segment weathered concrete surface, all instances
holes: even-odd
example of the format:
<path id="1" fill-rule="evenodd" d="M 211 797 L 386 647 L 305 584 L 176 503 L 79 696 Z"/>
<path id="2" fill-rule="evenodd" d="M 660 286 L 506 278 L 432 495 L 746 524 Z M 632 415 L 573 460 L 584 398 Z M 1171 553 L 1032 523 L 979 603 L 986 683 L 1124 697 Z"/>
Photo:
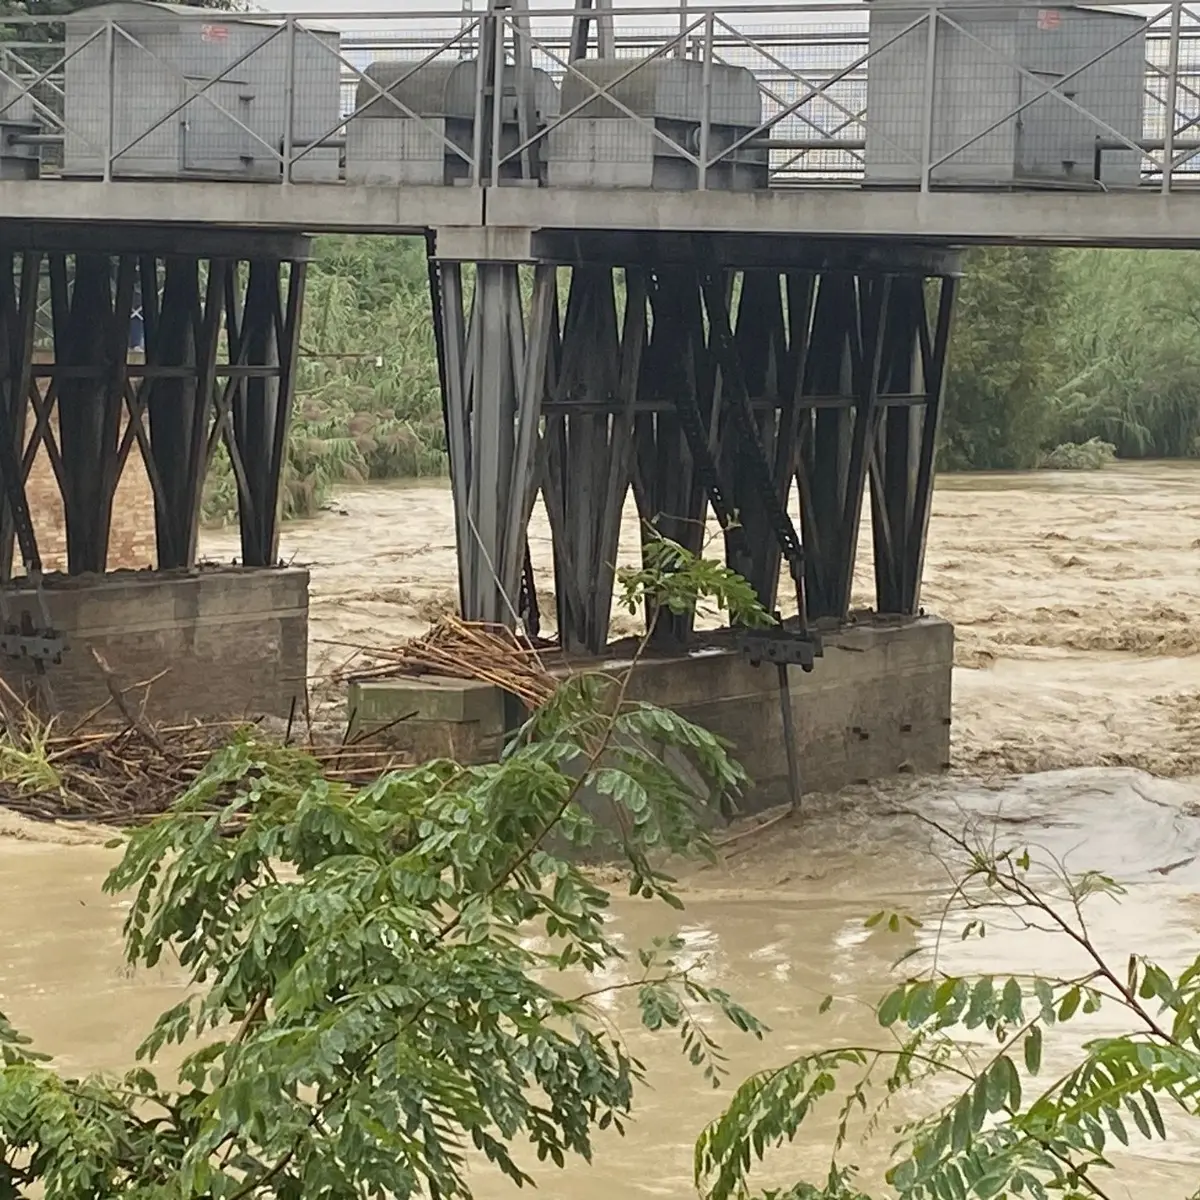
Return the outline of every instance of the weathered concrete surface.
<path id="1" fill-rule="evenodd" d="M 469 764 L 494 760 L 502 750 L 506 728 L 504 692 L 490 684 L 429 676 L 418 679 L 368 680 L 351 683 L 348 696 L 349 738 L 364 735 L 398 748 L 415 761 L 447 757 Z"/>
<path id="2" fill-rule="evenodd" d="M 949 764 L 953 628 L 937 618 L 923 618 L 901 624 L 864 624 L 851 627 L 827 640 L 825 654 L 810 674 L 790 669 L 792 704 L 806 790 L 834 790 L 850 783 L 898 774 L 939 772 Z M 718 649 L 677 658 L 652 658 L 639 663 L 628 694 L 672 709 L 725 738 L 755 781 L 746 805 L 750 810 L 781 802 L 786 796 L 786 761 L 775 667 L 752 667 L 734 653 Z M 391 725 L 380 735 L 392 745 L 417 757 L 449 754 L 474 763 L 495 757 L 503 743 L 505 724 L 502 692 L 488 684 L 421 677 L 352 684 L 349 701 L 355 733 Z M 611 670 L 622 665 L 617 661 L 591 664 Z"/>
<path id="3" fill-rule="evenodd" d="M 789 237 L 895 239 L 938 243 L 1037 244 L 1190 248 L 1200 245 L 1200 191 L 1187 187 L 1164 194 L 1157 189 L 1105 192 L 1034 190 L 1024 192 L 948 190 L 924 193 L 909 189 L 838 187 L 778 188 L 746 193 L 716 190 L 680 192 L 605 189 L 389 187 L 320 183 L 275 184 L 189 180 L 185 182 L 44 180 L 0 182 L 0 238 L 18 247 L 28 241 L 38 245 L 48 224 L 74 230 L 80 248 L 103 226 L 108 238 L 118 226 L 193 226 L 205 228 L 421 234 L 427 228 L 463 229 L 483 226 L 509 229 L 755 232 Z"/>
<path id="4" fill-rule="evenodd" d="M 193 572 L 118 572 L 103 576 L 47 576 L 44 589 L 51 618 L 69 641 L 62 663 L 47 668 L 56 708 L 69 716 L 80 716 L 106 701 L 110 693 L 91 651 L 96 648 L 125 687 L 167 671 L 152 687 L 146 714 L 153 720 L 182 720 L 197 717 L 288 716 L 293 697 L 303 698 L 307 673 L 308 571 L 300 568 L 208 568 Z M 25 610 L 38 620 L 34 593 L 16 584 L 3 592 L 10 619 L 18 620 Z M 29 664 L 0 658 L 0 673 L 17 690 L 29 683 L 33 672 Z"/>

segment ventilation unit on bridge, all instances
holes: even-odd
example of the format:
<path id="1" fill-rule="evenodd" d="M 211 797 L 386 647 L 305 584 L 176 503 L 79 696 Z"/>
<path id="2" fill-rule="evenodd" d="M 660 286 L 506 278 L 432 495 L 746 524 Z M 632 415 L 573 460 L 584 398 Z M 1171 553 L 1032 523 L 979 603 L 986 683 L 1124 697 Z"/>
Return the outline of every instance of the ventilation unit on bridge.
<path id="1" fill-rule="evenodd" d="M 45 123 L 40 120 L 32 98 L 15 79 L 0 78 L 0 173 L 0 180 L 26 180 L 40 176 L 42 147 L 47 141 L 45 135 Z"/>
<path id="2" fill-rule="evenodd" d="M 866 184 L 918 184 L 927 165 L 932 184 L 948 186 L 1093 185 L 1096 139 L 1138 142 L 1144 137 L 1145 17 L 1128 13 L 1069 5 L 1041 8 L 978 0 L 943 8 L 931 19 L 930 9 L 907 0 L 870 0 L 870 57 L 867 65 Z M 1141 155 L 1133 149 L 1104 154 L 1101 179 L 1106 186 L 1134 186 L 1139 182 Z M 931 42 L 930 19 L 936 32 Z"/>
<path id="3" fill-rule="evenodd" d="M 421 66 L 406 61 L 379 61 L 371 63 L 357 89 L 356 114 L 347 124 L 346 175 L 348 182 L 361 184 L 448 185 L 470 182 L 473 157 L 477 149 L 475 136 L 477 60 L 467 59 L 453 64 L 436 62 Z M 559 91 L 551 76 L 541 69 L 531 70 L 533 105 L 528 117 L 529 132 L 522 138 L 518 107 L 518 70 L 511 64 L 504 69 L 501 109 L 500 160 L 500 179 L 538 178 L 537 141 L 531 143 L 532 169 L 526 177 L 529 155 L 514 155 L 542 124 L 559 113 Z M 481 173 L 488 175 L 491 164 L 484 162 Z"/>
<path id="4" fill-rule="evenodd" d="M 549 185 L 564 187 L 694 189 L 698 181 L 698 168 L 681 150 L 698 157 L 705 109 L 705 67 L 701 62 L 681 59 L 596 58 L 577 61 L 563 83 L 562 106 L 568 117 L 548 132 L 545 156 Z M 762 120 L 761 92 L 752 71 L 714 62 L 709 68 L 708 188 L 745 191 L 767 186 L 769 151 L 746 141 L 713 163 L 714 159 L 759 127 Z"/>
<path id="5" fill-rule="evenodd" d="M 197 19 L 196 8 L 131 0 L 84 9 L 66 17 L 65 124 L 64 174 L 100 176 L 111 154 L 113 176 L 280 179 L 290 94 L 293 98 L 292 144 L 295 154 L 312 147 L 293 163 L 292 178 L 305 181 L 338 180 L 341 150 L 334 144 L 313 145 L 329 136 L 340 115 L 340 34 L 310 25 L 296 26 L 290 54 L 288 27 L 278 20 L 220 12 Z M 112 95 L 112 134 L 109 146 L 110 77 L 115 78 Z"/>

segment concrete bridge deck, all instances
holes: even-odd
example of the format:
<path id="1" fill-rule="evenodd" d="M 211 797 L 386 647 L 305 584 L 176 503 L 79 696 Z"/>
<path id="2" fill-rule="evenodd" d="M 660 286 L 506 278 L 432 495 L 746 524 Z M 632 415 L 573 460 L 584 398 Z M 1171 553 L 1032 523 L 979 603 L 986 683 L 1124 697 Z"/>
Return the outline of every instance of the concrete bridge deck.
<path id="1" fill-rule="evenodd" d="M 1107 2 L 1049 7 L 1041 0 L 933 5 L 923 0 L 877 0 L 873 3 L 634 7 L 593 0 L 550 10 L 528 0 L 418 12 L 313 15 L 192 13 L 121 0 L 56 21 L 5 16 L 0 57 L 0 231 L 9 246 L 32 239 L 26 223 L 177 225 L 318 232 L 411 233 L 438 230 L 684 232 L 969 243 L 1190 247 L 1200 243 L 1200 20 L 1179 0 L 1137 14 Z M 500 246 L 491 235 L 461 245 Z"/>
<path id="2" fill-rule="evenodd" d="M 681 232 L 884 239 L 946 244 L 1024 244 L 1186 248 L 1200 246 L 1200 188 L 1178 187 L 1167 193 L 1149 189 L 1106 194 L 1061 191 L 989 192 L 870 189 L 853 186 L 773 190 L 747 193 L 607 191 L 521 188 L 367 187 L 341 183 L 280 185 L 233 182 L 74 181 L 0 181 L 0 239 L 12 247 L 36 236 L 34 227 L 60 223 L 72 226 L 180 225 L 320 233 L 421 234 L 427 230 L 512 229 L 562 231 Z"/>

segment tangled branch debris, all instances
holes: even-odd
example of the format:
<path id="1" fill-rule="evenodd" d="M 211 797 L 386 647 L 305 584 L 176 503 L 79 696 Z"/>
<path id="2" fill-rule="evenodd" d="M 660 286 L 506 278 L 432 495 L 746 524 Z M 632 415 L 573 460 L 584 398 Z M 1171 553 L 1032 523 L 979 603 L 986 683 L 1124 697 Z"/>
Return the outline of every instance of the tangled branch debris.
<path id="1" fill-rule="evenodd" d="M 372 648 L 369 653 L 376 663 L 346 672 L 347 677 L 359 680 L 428 675 L 480 681 L 495 685 L 517 697 L 531 710 L 549 701 L 557 682 L 543 664 L 536 649 L 503 626 L 466 622 L 454 616 L 447 616 L 438 621 L 426 634 L 393 648 Z"/>
<path id="2" fill-rule="evenodd" d="M 130 704 L 103 656 L 94 656 L 107 683 L 111 699 L 71 730 L 41 719 L 0 681 L 0 806 L 33 818 L 124 825 L 143 823 L 164 811 L 185 791 L 207 761 L 245 723 L 217 722 L 168 725 L 149 722 L 142 706 Z M 531 709 L 546 703 L 557 686 L 533 647 L 503 627 L 465 622 L 446 616 L 425 635 L 397 647 L 369 651 L 374 664 L 354 671 L 354 679 L 429 675 L 484 681 L 509 691 Z M 297 746 L 317 759 L 328 778 L 361 785 L 402 764 L 393 751 L 357 740 L 342 744 Z M 101 726 L 97 719 L 107 711 L 120 713 L 121 723 Z"/>
<path id="3" fill-rule="evenodd" d="M 0 806 L 41 821 L 79 821 L 118 826 L 141 824 L 166 810 L 185 791 L 214 752 L 229 741 L 247 722 L 218 722 L 152 726 L 140 712 L 122 726 L 85 726 L 62 732 L 54 722 L 43 719 L 0 684 Z M 295 748 L 314 756 L 330 779 L 361 785 L 402 764 L 395 752 L 351 742 L 343 745 L 302 745 Z"/>

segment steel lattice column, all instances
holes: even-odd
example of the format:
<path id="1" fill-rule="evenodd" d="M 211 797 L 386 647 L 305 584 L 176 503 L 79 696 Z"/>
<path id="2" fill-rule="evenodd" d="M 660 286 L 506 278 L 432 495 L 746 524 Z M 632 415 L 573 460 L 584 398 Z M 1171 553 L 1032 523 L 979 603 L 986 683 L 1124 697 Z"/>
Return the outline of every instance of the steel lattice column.
<path id="1" fill-rule="evenodd" d="M 934 317 L 931 328 L 926 280 L 912 277 L 896 280 L 891 291 L 879 385 L 881 424 L 871 471 L 872 518 L 877 611 L 910 616 L 918 611 L 929 515 L 931 510 L 934 460 L 941 410 L 956 281 L 952 276 L 934 281 Z"/>
<path id="2" fill-rule="evenodd" d="M 231 372 L 224 399 L 232 416 L 233 439 L 227 443 L 238 476 L 240 525 L 244 564 L 253 566 L 270 564 L 277 560 L 282 481 L 295 378 L 305 280 L 305 263 L 291 263 L 285 282 L 283 263 L 257 258 L 248 262 L 244 296 L 238 294 L 239 273 L 226 272 L 226 329 L 231 359 Z"/>
<path id="3" fill-rule="evenodd" d="M 439 349 L 457 536 L 461 611 L 465 618 L 514 626 L 519 618 L 521 581 L 526 555 L 526 528 L 537 489 L 538 436 L 550 344 L 556 322 L 554 266 L 536 266 L 526 335 L 519 265 L 505 262 L 476 263 L 468 319 L 461 263 L 441 262 L 431 276 L 435 308 L 441 327 Z"/>
<path id="4" fill-rule="evenodd" d="M 634 406 L 638 396 L 647 330 L 647 300 L 644 274 L 636 269 L 624 271 L 624 317 L 619 328 L 612 268 L 577 267 L 572 276 L 553 396 L 547 408 L 544 491 L 554 542 L 559 637 L 564 649 L 600 652 L 607 645 L 622 511 L 631 481 L 634 447 Z"/>
<path id="5" fill-rule="evenodd" d="M 694 268 L 673 266 L 656 269 L 650 277 L 651 326 L 643 357 L 643 384 L 641 391 L 650 411 L 639 412 L 635 424 L 636 451 L 633 483 L 641 522 L 696 554 L 704 545 L 707 504 L 704 487 L 689 452 L 680 421 L 673 408 L 681 395 L 697 408 L 703 421 L 711 424 L 715 371 L 707 345 L 704 317 Z M 695 615 L 661 612 L 646 615 L 655 622 L 651 640 L 660 646 L 684 642 L 692 631 Z"/>
<path id="6" fill-rule="evenodd" d="M 0 254 L 0 403 L 0 437 L 6 438 L 12 451 L 11 462 L 20 475 L 19 484 L 23 493 L 28 470 L 23 468 L 33 364 L 34 329 L 36 324 L 42 256 L 34 251 L 16 256 L 10 253 Z M 7 502 L 0 502 L 0 583 L 11 579 L 16 531 L 13 511 Z"/>
<path id="7" fill-rule="evenodd" d="M 89 227 L 85 234 L 34 230 L 28 240 L 44 240 L 44 250 L 0 253 L 0 431 L 17 449 L 22 490 L 39 452 L 48 459 L 64 503 L 69 573 L 102 572 L 107 566 L 109 534 L 117 488 L 136 445 L 154 496 L 157 566 L 167 569 L 195 564 L 203 483 L 219 444 L 225 444 L 237 481 L 245 565 L 267 565 L 277 560 L 280 487 L 294 384 L 308 243 L 307 239 L 194 231 L 195 253 L 179 254 L 174 247 L 181 235 L 160 230 L 100 231 Z M 48 291 L 53 362 L 36 362 L 38 287 Z M 0 521 L 0 578 L 11 578 L 15 529 L 8 504 Z M 145 334 L 144 362 L 129 351 L 130 322 L 138 292 Z M 283 252 L 271 258 L 263 255 L 276 241 Z M 251 245 L 257 255 L 239 267 Z M 87 249 L 74 249 L 71 236 Z"/>

